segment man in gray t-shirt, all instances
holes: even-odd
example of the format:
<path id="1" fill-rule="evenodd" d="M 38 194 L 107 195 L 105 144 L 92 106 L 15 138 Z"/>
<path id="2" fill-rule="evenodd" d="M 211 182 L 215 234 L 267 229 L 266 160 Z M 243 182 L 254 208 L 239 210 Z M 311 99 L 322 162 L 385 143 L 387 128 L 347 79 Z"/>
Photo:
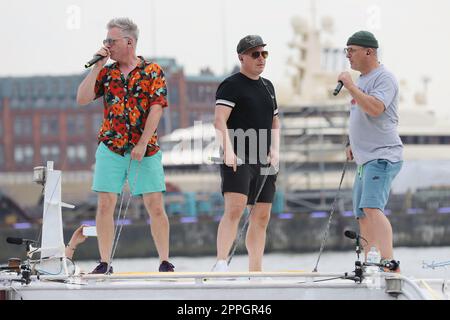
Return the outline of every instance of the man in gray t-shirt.
<path id="1" fill-rule="evenodd" d="M 356 161 L 358 168 L 353 188 L 353 209 L 359 223 L 361 236 L 368 242 L 364 247 L 366 254 L 374 246 L 380 253 L 382 260 L 393 260 L 393 240 L 391 224 L 384 214 L 384 209 L 388 200 L 392 181 L 401 169 L 403 145 L 397 131 L 398 121 L 398 84 L 395 76 L 379 63 L 377 54 L 378 42 L 372 33 L 365 31 L 359 31 L 349 38 L 345 51 L 352 68 L 362 73 L 355 85 L 348 71 L 339 74 L 339 80 L 352 95 L 349 126 L 349 142 L 346 149 L 347 159 Z"/>

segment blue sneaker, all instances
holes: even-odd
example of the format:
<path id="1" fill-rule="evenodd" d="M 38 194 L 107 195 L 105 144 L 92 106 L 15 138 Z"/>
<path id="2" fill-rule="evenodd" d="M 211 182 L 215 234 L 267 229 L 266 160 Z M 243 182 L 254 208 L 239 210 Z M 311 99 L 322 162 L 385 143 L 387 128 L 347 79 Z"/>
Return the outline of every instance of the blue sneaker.
<path id="1" fill-rule="evenodd" d="M 113 269 L 111 265 L 108 273 L 107 271 L 108 263 L 104 262 L 100 262 L 99 265 L 89 274 L 107 274 L 105 273 L 111 274 L 113 273 Z"/>
<path id="2" fill-rule="evenodd" d="M 159 272 L 174 272 L 174 265 L 173 265 L 167 261 L 162 261 L 162 262 L 159 267 Z"/>

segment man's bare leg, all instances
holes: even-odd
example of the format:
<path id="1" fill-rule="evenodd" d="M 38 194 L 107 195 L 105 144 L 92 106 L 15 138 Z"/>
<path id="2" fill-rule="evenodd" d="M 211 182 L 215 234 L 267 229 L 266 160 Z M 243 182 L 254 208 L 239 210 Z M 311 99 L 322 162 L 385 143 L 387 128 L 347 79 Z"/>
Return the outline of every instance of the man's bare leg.
<path id="1" fill-rule="evenodd" d="M 99 250 L 102 263 L 103 262 L 109 263 L 110 261 L 113 242 L 114 236 L 114 213 L 117 200 L 117 194 L 112 193 L 98 192 L 98 204 L 96 216 L 96 223 L 97 235 Z"/>
<path id="2" fill-rule="evenodd" d="M 262 271 L 262 260 L 264 252 L 266 239 L 266 232 L 267 228 L 270 218 L 272 203 L 256 203 L 251 214 L 249 222 L 249 226 L 247 231 L 246 242 L 246 246 L 248 251 L 249 257 L 249 271 Z"/>
<path id="3" fill-rule="evenodd" d="M 391 224 L 383 212 L 375 208 L 364 208 L 365 217 L 359 219 L 360 231 L 361 235 L 369 242 L 365 245 L 365 249 L 364 251 L 366 256 L 371 247 L 376 247 L 380 251 L 381 259 L 393 260 L 393 233 Z"/>
<path id="4" fill-rule="evenodd" d="M 224 214 L 221 219 L 219 224 L 217 238 L 217 260 L 227 260 L 229 252 L 232 246 L 237 234 L 237 229 L 242 215 L 247 203 L 247 196 L 237 193 L 226 192 L 224 195 Z"/>
<path id="5" fill-rule="evenodd" d="M 170 227 L 168 218 L 164 208 L 163 195 L 161 192 L 157 192 L 153 193 L 143 194 L 143 201 L 151 220 L 151 224 L 150 226 L 153 239 L 160 258 L 160 262 L 169 260 L 169 237 Z"/>

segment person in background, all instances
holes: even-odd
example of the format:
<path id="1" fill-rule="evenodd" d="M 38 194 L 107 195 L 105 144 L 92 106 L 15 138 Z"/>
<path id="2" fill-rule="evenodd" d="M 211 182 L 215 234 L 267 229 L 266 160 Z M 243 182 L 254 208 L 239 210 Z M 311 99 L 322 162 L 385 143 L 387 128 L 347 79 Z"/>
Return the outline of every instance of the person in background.
<path id="1" fill-rule="evenodd" d="M 84 242 L 87 238 L 88 237 L 83 235 L 83 228 L 87 226 L 88 225 L 82 225 L 76 229 L 72 235 L 65 249 L 65 253 L 66 257 L 72 260 L 73 258 L 74 253 L 79 245 Z"/>

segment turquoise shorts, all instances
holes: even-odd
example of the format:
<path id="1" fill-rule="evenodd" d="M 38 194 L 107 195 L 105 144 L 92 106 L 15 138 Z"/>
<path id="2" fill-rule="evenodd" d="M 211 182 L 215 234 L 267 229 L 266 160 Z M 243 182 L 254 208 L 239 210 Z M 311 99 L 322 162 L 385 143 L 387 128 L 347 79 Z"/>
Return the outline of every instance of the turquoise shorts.
<path id="1" fill-rule="evenodd" d="M 96 192 L 104 192 L 120 194 L 127 179 L 131 194 L 135 196 L 147 193 L 161 192 L 165 192 L 165 180 L 162 162 L 162 154 L 160 150 L 152 156 L 143 158 L 140 163 L 136 160 L 132 160 L 130 165 L 131 156 L 129 152 L 122 156 L 111 151 L 104 143 L 99 143 L 95 156 L 96 161 L 92 186 L 92 190 Z"/>
<path id="2" fill-rule="evenodd" d="M 393 163 L 384 159 L 376 159 L 368 162 L 358 168 L 353 187 L 353 211 L 357 219 L 358 218 L 364 217 L 363 208 L 377 208 L 383 212 L 388 201 L 392 182 L 401 169 L 403 162 L 401 161 Z"/>

